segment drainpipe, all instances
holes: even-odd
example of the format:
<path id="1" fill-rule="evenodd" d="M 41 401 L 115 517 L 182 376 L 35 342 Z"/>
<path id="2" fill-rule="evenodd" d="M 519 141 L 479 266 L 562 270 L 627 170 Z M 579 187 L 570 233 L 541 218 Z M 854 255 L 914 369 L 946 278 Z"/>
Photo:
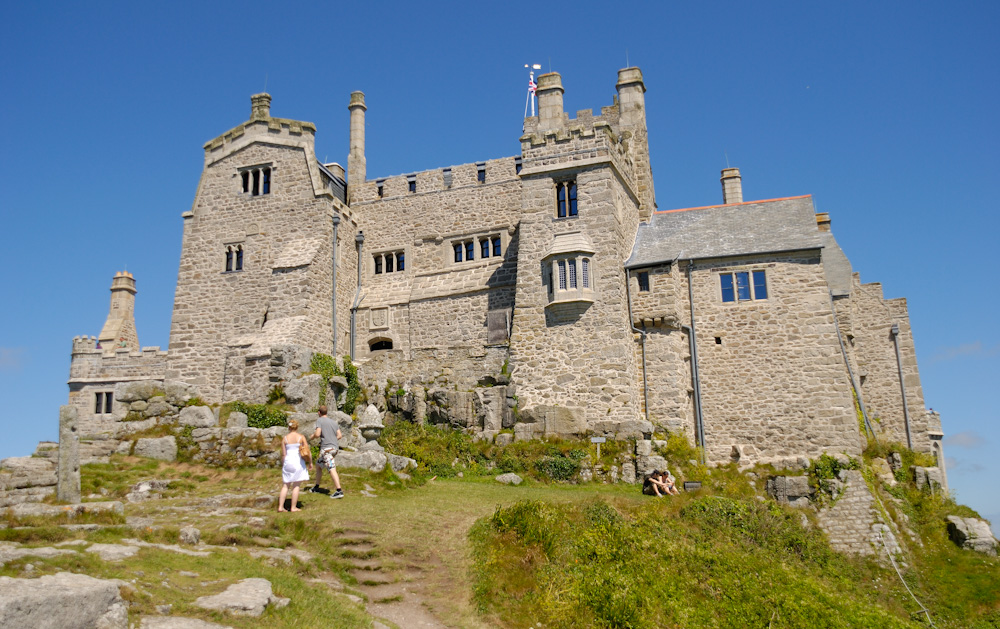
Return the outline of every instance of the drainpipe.
<path id="1" fill-rule="evenodd" d="M 335 211 L 332 215 L 333 236 L 332 243 L 332 349 L 332 355 L 335 359 L 337 355 L 337 342 L 338 338 L 337 329 L 337 255 L 338 233 L 338 227 L 341 221 L 341 217 Z"/>
<path id="2" fill-rule="evenodd" d="M 703 411 L 701 402 L 700 381 L 698 370 L 697 347 L 695 325 L 692 275 L 693 259 L 689 259 L 687 268 L 690 314 L 690 326 L 680 326 L 688 333 L 691 358 L 691 367 L 695 398 L 696 430 L 699 444 L 702 449 L 702 463 L 706 464 L 706 449 L 704 432 Z"/>
<path id="3" fill-rule="evenodd" d="M 647 334 L 644 329 L 639 329 L 635 327 L 633 323 L 630 290 L 630 284 L 629 269 L 624 267 L 626 283 L 625 281 L 629 325 L 632 331 L 641 335 L 640 338 L 642 361 L 643 387 L 643 399 L 646 421 L 649 422 L 648 390 L 646 360 L 645 344 Z"/>
<path id="4" fill-rule="evenodd" d="M 356 356 L 356 320 L 357 312 L 361 299 L 363 261 L 362 254 L 364 238 L 363 231 L 359 231 L 355 238 L 358 254 L 358 261 L 357 265 L 358 269 L 357 285 L 356 294 L 351 309 L 350 350 L 350 356 L 353 362 Z"/>
<path id="5" fill-rule="evenodd" d="M 894 323 L 891 328 L 891 333 L 894 343 L 898 374 L 902 397 L 904 415 L 904 419 L 907 441 L 907 447 L 911 450 L 913 449 L 912 442 L 906 392 L 904 381 L 898 337 L 899 333 L 899 328 L 898 324 Z"/>
<path id="6" fill-rule="evenodd" d="M 834 323 L 843 357 L 849 374 L 852 388 L 853 389 L 861 411 L 866 429 L 873 438 L 877 439 L 875 432 L 869 420 L 868 415 L 863 400 L 861 390 L 857 383 L 847 355 L 846 348 L 841 335 L 832 293 L 833 292 L 829 292 L 831 310 L 834 315 Z"/>

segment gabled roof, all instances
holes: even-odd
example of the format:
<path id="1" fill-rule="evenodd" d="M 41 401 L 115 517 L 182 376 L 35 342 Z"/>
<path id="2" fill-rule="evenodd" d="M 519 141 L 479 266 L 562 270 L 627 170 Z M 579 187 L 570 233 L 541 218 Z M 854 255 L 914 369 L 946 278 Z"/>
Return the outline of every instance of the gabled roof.
<path id="1" fill-rule="evenodd" d="M 794 197 L 656 212 L 649 223 L 640 224 L 633 251 L 625 267 L 643 267 L 668 262 L 677 259 L 698 259 L 791 251 L 822 248 L 823 244 L 818 231 L 811 195 Z"/>

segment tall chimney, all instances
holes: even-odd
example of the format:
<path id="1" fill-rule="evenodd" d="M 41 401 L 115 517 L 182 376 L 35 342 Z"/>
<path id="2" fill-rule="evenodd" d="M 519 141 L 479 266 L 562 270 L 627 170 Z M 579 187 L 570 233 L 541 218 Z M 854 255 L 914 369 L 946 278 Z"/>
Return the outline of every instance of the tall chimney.
<path id="1" fill-rule="evenodd" d="M 644 94 L 646 90 L 641 71 L 637 66 L 619 70 L 616 87 L 619 97 L 620 120 L 622 124 L 630 126 L 640 124 L 645 127 L 645 117 Z"/>
<path id="2" fill-rule="evenodd" d="M 743 201 L 741 178 L 740 172 L 738 168 L 726 168 L 721 171 L 721 176 L 720 180 L 722 184 L 723 198 L 723 204 L 729 204 L 742 203 Z"/>
<path id="3" fill-rule="evenodd" d="M 266 93 L 259 93 L 251 96 L 252 107 L 250 121 L 266 120 L 270 117 L 269 112 L 271 100 L 271 96 Z"/>
<path id="4" fill-rule="evenodd" d="M 132 274 L 126 271 L 115 273 L 111 286 L 111 297 L 109 313 L 98 339 L 103 349 L 107 352 L 112 352 L 116 349 L 123 348 L 128 348 L 134 351 L 139 350 L 139 345 L 134 316 L 134 306 L 136 290 L 136 282 Z"/>
<path id="5" fill-rule="evenodd" d="M 537 82 L 536 94 L 538 99 L 539 125 L 539 130 L 546 130 L 561 127 L 564 120 L 563 97 L 564 91 L 561 81 L 561 76 L 557 73 L 553 72 L 540 75 Z"/>
<path id="6" fill-rule="evenodd" d="M 348 107 L 350 112 L 350 149 L 348 159 L 348 200 L 352 197 L 352 189 L 366 182 L 365 131 L 365 115 L 366 109 L 364 92 L 354 90 L 351 94 Z"/>

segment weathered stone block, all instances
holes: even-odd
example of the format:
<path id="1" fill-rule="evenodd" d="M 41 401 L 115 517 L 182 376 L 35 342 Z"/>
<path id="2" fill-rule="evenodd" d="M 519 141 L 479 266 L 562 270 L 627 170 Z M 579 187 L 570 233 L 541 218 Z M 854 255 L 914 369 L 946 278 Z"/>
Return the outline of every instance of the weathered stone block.
<path id="1" fill-rule="evenodd" d="M 37 629 L 86 629 L 97 627 L 104 629 L 128 629 L 127 609 L 119 591 L 120 581 L 98 579 L 80 574 L 59 573 L 34 579 L 18 579 L 0 576 L 0 627 L 31 627 Z"/>
<path id="2" fill-rule="evenodd" d="M 230 413 L 227 419 L 227 427 L 234 428 L 246 428 L 248 419 L 247 415 L 241 412 L 235 411 Z"/>
<path id="3" fill-rule="evenodd" d="M 177 454 L 177 446 L 175 437 L 170 436 L 159 438 L 142 438 L 137 440 L 133 451 L 133 455 L 167 461 L 172 461 L 176 460 Z"/>
<path id="4" fill-rule="evenodd" d="M 778 502 L 798 506 L 808 506 L 810 498 L 814 495 L 815 491 L 810 485 L 808 476 L 776 476 L 768 479 L 767 484 L 767 492 Z"/>
<path id="5" fill-rule="evenodd" d="M 934 467 L 924 467 L 914 466 L 910 468 L 913 471 L 915 484 L 918 489 L 930 491 L 940 491 L 943 484 L 943 479 L 940 468 Z"/>
<path id="6" fill-rule="evenodd" d="M 216 419 L 211 408 L 204 406 L 191 406 L 181 409 L 179 417 L 179 424 L 183 426 L 191 426 L 197 428 L 202 428 L 211 427 L 216 425 Z"/>
<path id="7" fill-rule="evenodd" d="M 964 548 L 992 556 L 997 556 L 997 550 L 998 542 L 993 536 L 988 522 L 975 518 L 964 518 L 957 516 L 947 516 L 947 525 L 950 538 L 958 545 Z"/>
<path id="8" fill-rule="evenodd" d="M 350 468 L 359 468 L 366 469 L 373 472 L 379 472 L 383 470 L 388 462 L 388 458 L 384 453 L 372 451 L 361 451 L 357 452 L 341 451 L 336 458 L 337 467 Z"/>
<path id="9" fill-rule="evenodd" d="M 78 412 L 75 406 L 64 405 L 59 409 L 59 428 L 60 432 L 59 449 L 57 495 L 58 499 L 65 502 L 78 503 L 81 499 L 79 438 L 78 425 Z"/>
<path id="10" fill-rule="evenodd" d="M 510 433 L 501 433 L 495 436 L 494 443 L 497 445 L 502 447 L 508 445 L 514 441 L 514 435 Z"/>
<path id="11" fill-rule="evenodd" d="M 507 473 L 496 476 L 495 480 L 500 483 L 510 485 L 518 485 L 523 482 L 521 477 L 514 473 Z"/>
<path id="12" fill-rule="evenodd" d="M 158 394 L 163 388 L 163 382 L 158 380 L 147 380 L 116 384 L 114 392 L 114 399 L 120 402 L 130 403 L 141 400 L 146 401 Z"/>
<path id="13" fill-rule="evenodd" d="M 284 387 L 286 401 L 290 404 L 294 405 L 302 411 L 313 411 L 318 408 L 321 391 L 327 386 L 323 376 L 316 374 L 309 374 L 290 381 Z"/>

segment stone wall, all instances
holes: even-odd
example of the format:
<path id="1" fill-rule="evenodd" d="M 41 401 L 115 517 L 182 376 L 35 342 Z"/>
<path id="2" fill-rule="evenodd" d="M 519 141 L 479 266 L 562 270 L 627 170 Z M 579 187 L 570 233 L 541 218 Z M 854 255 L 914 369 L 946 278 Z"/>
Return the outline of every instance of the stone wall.
<path id="1" fill-rule="evenodd" d="M 860 453 L 860 436 L 853 406 L 853 398 L 839 345 L 824 275 L 818 251 L 695 262 L 693 277 L 698 360 L 708 460 L 727 462 L 735 445 L 752 460 L 766 461 L 796 455 L 814 456 L 826 451 L 853 454 Z M 719 275 L 724 272 L 762 270 L 767 274 L 768 299 L 759 301 L 722 302 Z"/>
<path id="2" fill-rule="evenodd" d="M 854 470 L 844 470 L 842 474 L 844 486 L 842 494 L 831 507 L 819 510 L 819 523 L 829 542 L 835 550 L 849 554 L 868 556 L 885 556 L 885 546 L 894 555 L 899 554 L 901 549 L 895 536 L 876 507 L 875 501 L 860 471 Z"/>
<path id="3" fill-rule="evenodd" d="M 266 117 L 246 124 L 206 145 L 206 163 L 191 212 L 186 213 L 181 258 L 171 331 L 167 377 L 195 384 L 206 401 L 221 401 L 228 353 L 234 348 L 250 348 L 252 355 L 266 355 L 272 346 L 294 342 L 329 354 L 332 350 L 332 213 L 344 215 L 338 233 L 338 283 L 354 284 L 351 270 L 357 265 L 351 241 L 354 231 L 349 210 L 331 193 L 317 165 L 313 148 L 315 128 L 306 123 Z M 271 192 L 255 196 L 242 190 L 241 170 L 254 166 L 271 168 Z M 226 246 L 243 247 L 243 270 L 225 272 Z M 349 323 L 347 306 L 338 311 L 338 324 L 346 330 Z M 349 305 L 352 291 L 338 285 L 338 297 Z"/>
<path id="4" fill-rule="evenodd" d="M 939 421 L 928 413 L 925 407 L 912 334 L 905 299 L 884 300 L 881 283 L 861 284 L 859 275 L 853 274 L 851 296 L 844 307 L 844 300 L 838 300 L 837 307 L 845 342 L 869 417 L 881 438 L 907 445 L 902 392 L 891 329 L 895 323 L 899 330 L 899 346 L 914 450 L 930 453 L 932 449 L 928 431 L 940 431 Z"/>
<path id="5" fill-rule="evenodd" d="M 77 408 L 79 424 L 82 434 L 99 433 L 125 414 L 125 409 L 113 394 L 116 384 L 150 380 L 163 380 L 167 361 L 167 352 L 161 351 L 159 347 L 144 347 L 140 352 L 125 348 L 115 349 L 110 353 L 98 347 L 95 337 L 82 336 L 73 339 L 70 370 L 68 403 Z M 112 406 L 111 413 L 102 412 L 107 408 L 103 403 L 105 394 L 112 394 Z M 97 412 L 97 393 L 102 394 L 102 408 Z"/>

